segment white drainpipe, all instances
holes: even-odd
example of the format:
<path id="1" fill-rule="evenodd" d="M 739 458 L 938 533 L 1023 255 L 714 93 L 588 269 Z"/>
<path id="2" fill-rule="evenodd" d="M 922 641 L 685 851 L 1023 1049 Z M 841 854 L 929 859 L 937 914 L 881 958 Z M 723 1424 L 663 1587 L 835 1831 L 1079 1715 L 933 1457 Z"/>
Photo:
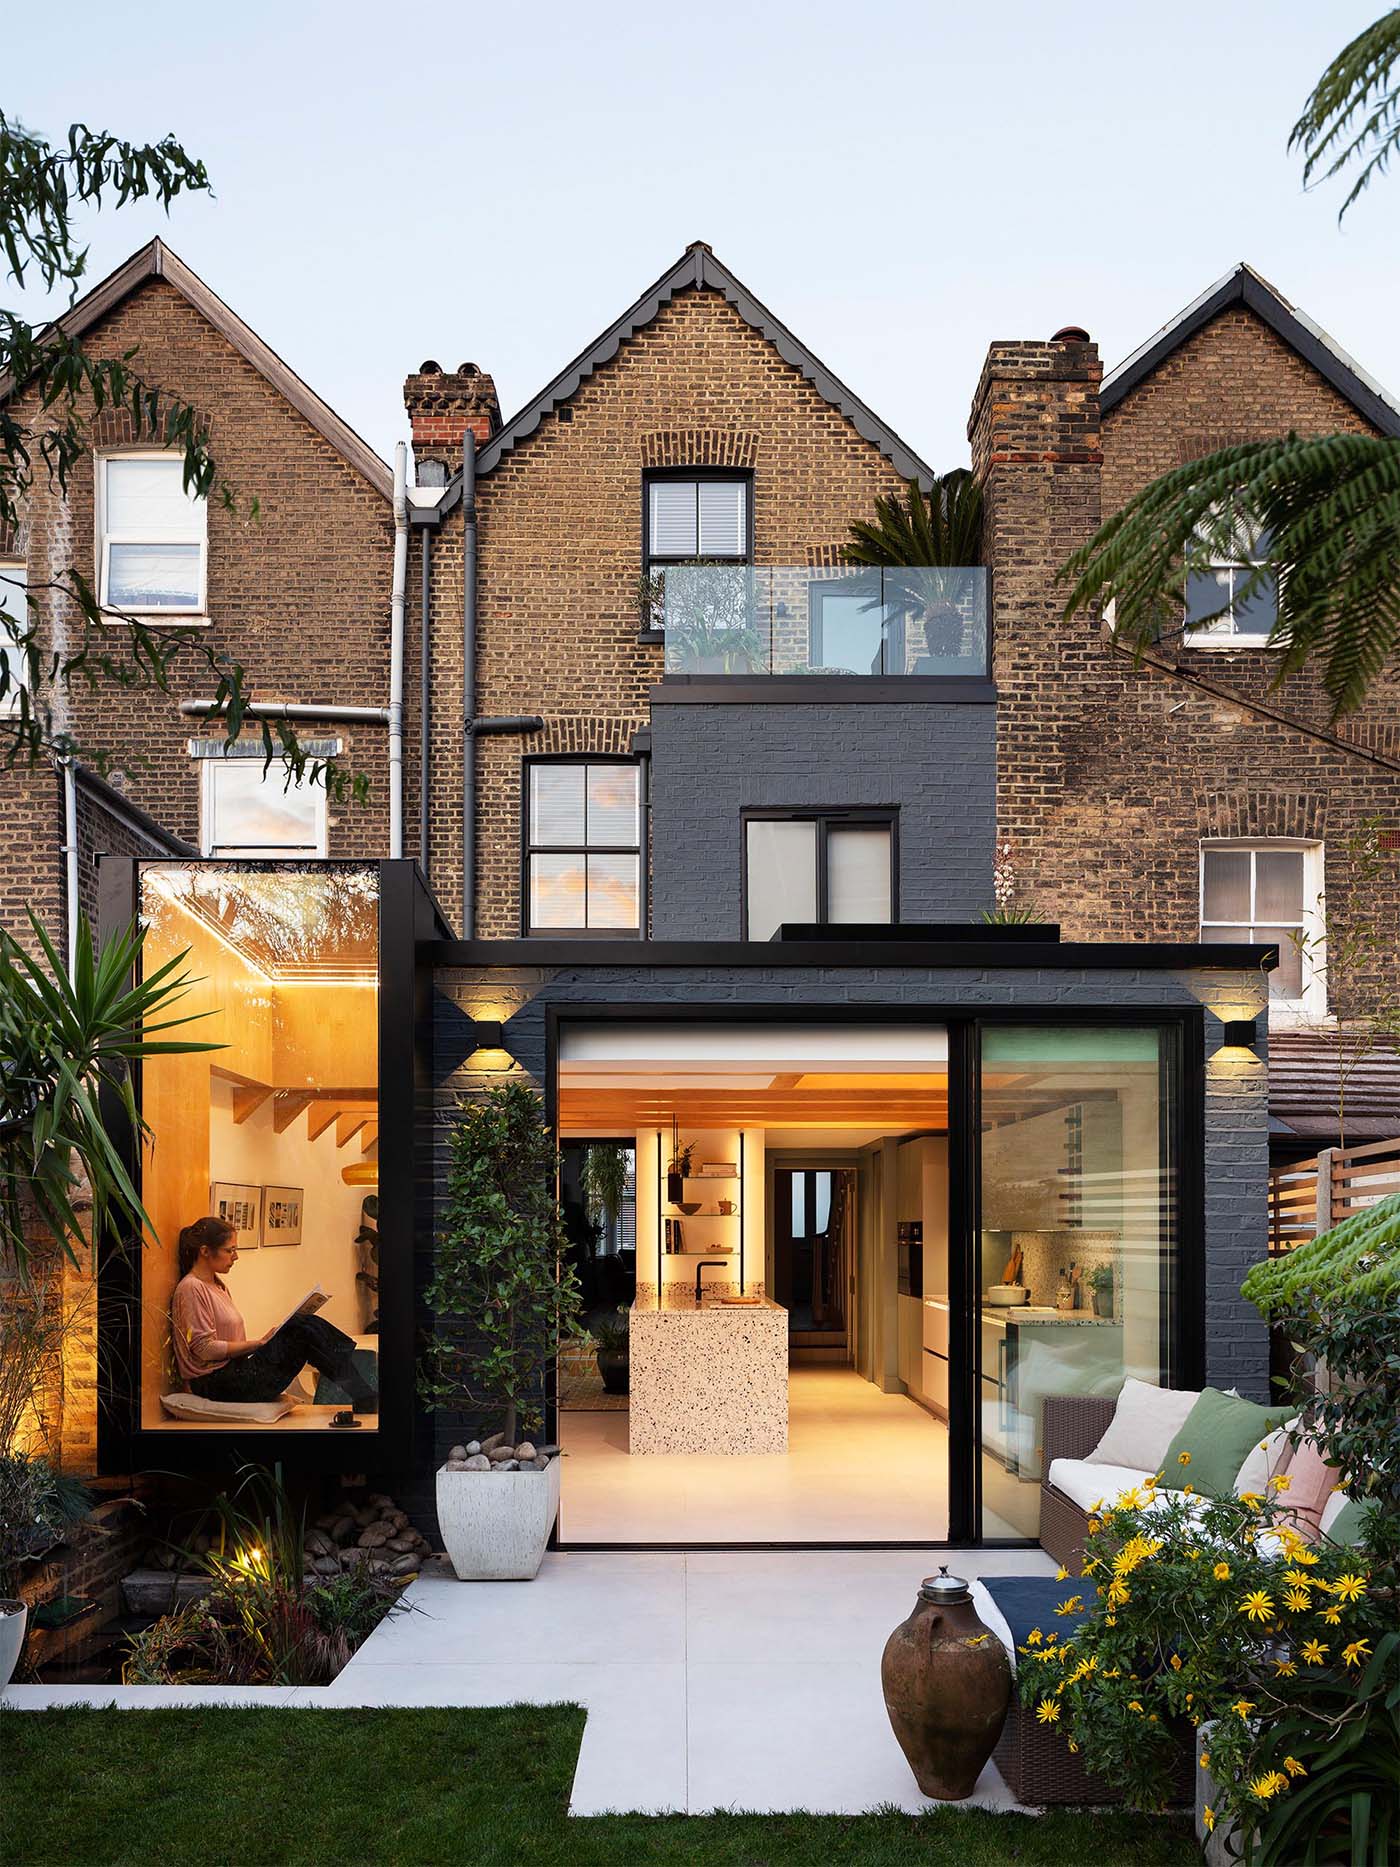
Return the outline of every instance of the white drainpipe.
<path id="1" fill-rule="evenodd" d="M 393 859 L 403 855 L 403 695 L 405 612 L 408 546 L 407 447 L 402 441 L 395 448 L 393 483 L 394 542 L 391 599 L 390 683 L 388 718 L 389 803 L 390 813 L 389 854 Z"/>
<path id="2" fill-rule="evenodd" d="M 79 859 L 75 770 L 72 760 L 65 757 L 61 762 L 64 810 L 64 843 L 66 886 L 67 955 L 70 978 L 77 961 L 79 918 Z"/>

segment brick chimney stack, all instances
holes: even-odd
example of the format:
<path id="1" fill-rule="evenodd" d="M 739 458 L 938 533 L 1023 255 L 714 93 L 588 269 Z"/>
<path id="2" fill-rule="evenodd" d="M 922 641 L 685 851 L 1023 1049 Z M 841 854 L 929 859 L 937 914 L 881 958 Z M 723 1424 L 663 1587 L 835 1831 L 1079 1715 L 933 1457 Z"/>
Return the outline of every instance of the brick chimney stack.
<path id="1" fill-rule="evenodd" d="M 463 438 L 469 426 L 481 445 L 500 427 L 500 410 L 493 379 L 472 363 L 461 363 L 455 372 L 445 372 L 436 361 L 429 359 L 404 381 L 404 401 L 410 420 L 415 460 L 420 467 L 427 461 L 437 461 L 452 471 L 460 461 Z"/>
<path id="2" fill-rule="evenodd" d="M 1055 698 L 1067 682 L 1080 681 L 1080 699 L 1101 668 L 1103 652 L 1101 623 L 1089 614 L 1064 619 L 1066 586 L 1056 580 L 1066 559 L 1092 536 L 1100 523 L 1102 461 L 1099 396 L 1102 368 L 1096 346 L 1082 329 L 1068 325 L 1047 341 L 999 341 L 989 348 L 974 399 L 968 428 L 974 470 L 984 488 L 983 555 L 990 577 L 993 672 L 998 692 L 998 835 L 1015 847 L 1019 883 L 1033 899 L 1040 882 L 1039 843 L 1063 798 L 1067 751 Z M 1039 899 L 1048 919 L 1058 918 L 1053 892 Z"/>

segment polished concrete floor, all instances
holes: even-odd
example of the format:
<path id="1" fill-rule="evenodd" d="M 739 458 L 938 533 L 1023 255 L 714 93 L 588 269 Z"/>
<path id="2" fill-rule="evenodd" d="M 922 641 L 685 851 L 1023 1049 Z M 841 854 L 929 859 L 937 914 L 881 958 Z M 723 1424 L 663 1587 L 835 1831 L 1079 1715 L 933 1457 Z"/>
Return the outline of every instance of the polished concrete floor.
<path id="1" fill-rule="evenodd" d="M 632 1455 L 627 1451 L 627 1415 L 614 1412 L 560 1414 L 560 1437 L 565 1452 L 559 1534 L 563 1544 L 697 1544 L 937 1542 L 947 1537 L 947 1433 L 943 1424 L 907 1397 L 883 1393 L 847 1367 L 794 1367 L 789 1374 L 789 1451 L 782 1456 Z"/>

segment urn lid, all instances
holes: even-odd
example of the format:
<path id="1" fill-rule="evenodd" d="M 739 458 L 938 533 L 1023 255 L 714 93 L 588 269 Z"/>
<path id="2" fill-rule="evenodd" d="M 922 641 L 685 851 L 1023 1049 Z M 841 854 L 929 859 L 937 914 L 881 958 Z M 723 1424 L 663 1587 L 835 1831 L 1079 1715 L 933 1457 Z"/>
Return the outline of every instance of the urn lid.
<path id="1" fill-rule="evenodd" d="M 949 1575 L 946 1565 L 940 1565 L 938 1575 L 925 1578 L 921 1584 L 919 1592 L 921 1598 L 941 1605 L 946 1605 L 970 1600 L 970 1587 L 965 1579 Z"/>

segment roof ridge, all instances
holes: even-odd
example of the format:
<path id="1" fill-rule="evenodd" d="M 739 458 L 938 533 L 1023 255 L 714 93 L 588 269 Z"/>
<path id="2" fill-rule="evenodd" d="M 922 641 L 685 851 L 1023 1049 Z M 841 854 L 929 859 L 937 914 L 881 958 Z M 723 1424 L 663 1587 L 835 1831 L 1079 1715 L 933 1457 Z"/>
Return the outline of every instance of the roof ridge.
<path id="1" fill-rule="evenodd" d="M 537 430 L 544 416 L 573 397 L 585 381 L 615 356 L 622 343 L 652 322 L 677 293 L 689 289 L 717 289 L 746 323 L 768 341 L 806 380 L 891 462 L 904 479 L 917 479 L 926 491 L 936 476 L 930 467 L 771 312 L 713 252 L 707 242 L 695 241 L 635 302 L 477 450 L 477 475 L 487 474 L 513 449 Z M 458 488 L 460 476 L 455 476 L 450 486 Z"/>
<path id="2" fill-rule="evenodd" d="M 392 471 L 372 447 L 341 417 L 159 236 L 154 236 L 42 330 L 41 339 L 58 330 L 74 337 L 89 329 L 150 278 L 163 279 L 202 315 L 362 477 L 387 499 L 392 498 Z M 0 401 L 9 395 L 16 385 L 0 379 Z"/>

